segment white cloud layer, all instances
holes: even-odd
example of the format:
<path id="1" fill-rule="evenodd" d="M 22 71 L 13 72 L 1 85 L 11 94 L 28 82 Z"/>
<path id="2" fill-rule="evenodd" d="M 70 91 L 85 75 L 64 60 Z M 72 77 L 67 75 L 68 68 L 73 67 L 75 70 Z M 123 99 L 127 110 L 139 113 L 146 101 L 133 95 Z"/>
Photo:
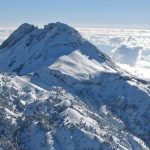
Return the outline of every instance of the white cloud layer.
<path id="1" fill-rule="evenodd" d="M 121 29 L 79 29 L 79 30 L 83 36 L 93 43 L 100 49 L 109 55 L 120 67 L 133 74 L 143 79 L 150 80 L 150 30 L 141 30 Z"/>
<path id="2" fill-rule="evenodd" d="M 0 45 L 13 31 L 13 29 L 11 28 L 0 28 Z"/>
<path id="3" fill-rule="evenodd" d="M 111 51 L 112 53 L 112 55 L 111 56 L 114 61 L 118 63 L 127 64 L 131 66 L 135 66 L 137 62 L 140 58 L 141 57 L 142 47 L 136 46 L 130 46 L 123 44 L 121 45 L 120 46 L 115 48 L 115 49 Z"/>

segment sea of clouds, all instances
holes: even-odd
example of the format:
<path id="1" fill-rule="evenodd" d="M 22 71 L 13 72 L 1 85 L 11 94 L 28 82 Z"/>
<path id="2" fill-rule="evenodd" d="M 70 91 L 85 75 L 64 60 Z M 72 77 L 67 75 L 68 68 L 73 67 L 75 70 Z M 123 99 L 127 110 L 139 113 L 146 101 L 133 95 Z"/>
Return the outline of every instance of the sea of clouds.
<path id="1" fill-rule="evenodd" d="M 4 28 L 0 27 L 0 44 L 6 39 L 7 39 L 10 34 L 14 31 L 14 28 Z"/>
<path id="2" fill-rule="evenodd" d="M 116 63 L 119 66 L 125 70 L 143 79 L 150 80 L 150 30 L 143 30 L 123 29 L 113 29 L 93 28 L 78 28 L 79 32 L 87 39 L 97 46 L 98 48 L 110 56 Z M 0 28 L 0 44 L 12 33 L 14 29 L 12 28 Z"/>
<path id="3" fill-rule="evenodd" d="M 141 30 L 127 29 L 102 29 L 98 28 L 94 29 L 81 28 L 77 30 L 79 30 L 83 36 L 94 44 L 101 50 L 109 55 L 116 63 L 119 66 L 125 70 L 143 79 L 150 80 L 150 30 L 145 30 L 139 29 Z"/>

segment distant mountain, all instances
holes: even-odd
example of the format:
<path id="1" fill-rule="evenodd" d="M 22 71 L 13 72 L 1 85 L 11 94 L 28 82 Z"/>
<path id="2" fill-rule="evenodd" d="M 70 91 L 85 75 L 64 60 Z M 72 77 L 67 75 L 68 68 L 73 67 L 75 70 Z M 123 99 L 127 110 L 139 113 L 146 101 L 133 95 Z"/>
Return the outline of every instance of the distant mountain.
<path id="1" fill-rule="evenodd" d="M 150 93 L 150 86 L 146 81 L 140 80 L 123 71 L 112 62 L 110 58 L 81 36 L 76 30 L 69 26 L 61 23 L 52 23 L 45 26 L 42 30 L 32 25 L 26 24 L 21 25 L 6 41 L 4 41 L 0 47 L 0 136 L 0 148 L 8 149 L 39 150 L 89 150 L 105 150 L 109 149 L 130 150 L 148 150 L 150 145 Z"/>

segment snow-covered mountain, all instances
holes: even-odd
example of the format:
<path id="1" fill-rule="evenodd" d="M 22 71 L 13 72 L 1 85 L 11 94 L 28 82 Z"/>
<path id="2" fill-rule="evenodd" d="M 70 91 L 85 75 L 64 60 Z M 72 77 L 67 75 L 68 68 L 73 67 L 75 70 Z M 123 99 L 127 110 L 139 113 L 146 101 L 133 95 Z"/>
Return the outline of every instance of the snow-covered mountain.
<path id="1" fill-rule="evenodd" d="M 37 29 L 39 28 L 32 26 L 34 25 L 24 24 L 22 25 L 12 34 L 10 36 L 7 40 L 3 42 L 0 48 L 1 53 L 0 58 L 0 70 L 3 71 L 12 71 L 17 73 L 18 74 L 25 75 L 29 73 L 33 72 L 46 66 L 46 67 L 52 64 L 60 57 L 64 55 L 68 55 L 76 50 L 80 50 L 82 54 L 83 54 L 89 57 L 89 59 L 94 59 L 103 62 L 108 59 L 107 56 L 102 56 L 99 54 L 97 49 L 91 44 L 83 39 L 77 31 L 70 27 L 64 24 L 58 23 L 54 24 L 50 24 L 44 27 L 44 29 Z"/>
<path id="2" fill-rule="evenodd" d="M 0 136 L 0 148 L 8 149 L 39 150 L 89 150 L 105 150 L 109 149 L 130 150 L 148 150 L 150 145 L 150 85 L 146 82 L 130 75 L 123 71 L 112 62 L 110 58 L 99 50 L 93 45 L 82 37 L 76 30 L 69 26 L 61 23 L 51 23 L 41 29 L 28 24 L 22 24 L 0 47 Z"/>

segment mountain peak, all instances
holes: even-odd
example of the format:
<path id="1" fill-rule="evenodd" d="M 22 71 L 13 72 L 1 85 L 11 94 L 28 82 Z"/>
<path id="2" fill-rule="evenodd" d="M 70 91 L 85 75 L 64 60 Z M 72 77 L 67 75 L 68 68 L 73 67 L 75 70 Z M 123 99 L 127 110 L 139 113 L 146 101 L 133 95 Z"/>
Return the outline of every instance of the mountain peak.
<path id="1" fill-rule="evenodd" d="M 3 43 L 1 46 L 0 61 L 0 71 L 9 71 L 24 75 L 35 71 L 44 67 L 50 66 L 51 65 L 64 55 L 72 57 L 72 55 L 68 55 L 78 50 L 79 50 L 79 53 L 77 53 L 88 57 L 88 59 L 92 59 L 95 60 L 100 63 L 107 62 L 111 62 L 109 58 L 107 57 L 93 45 L 89 42 L 85 40 L 82 37 L 78 31 L 71 27 L 65 24 L 58 22 L 54 23 L 51 23 L 47 25 L 42 29 L 38 29 L 38 28 L 32 25 L 25 23 L 20 26 L 15 32 L 11 34 L 9 38 L 5 41 Z M 80 57 L 82 58 L 86 58 L 87 57 Z M 7 55 L 7 60 L 6 58 Z"/>
<path id="2" fill-rule="evenodd" d="M 20 40 L 27 34 L 33 31 L 36 27 L 34 27 L 34 26 L 27 23 L 23 23 L 25 24 L 20 25 L 9 37 L 8 39 L 4 41 L 0 47 L 0 49 L 2 49 L 6 47 L 10 47 Z"/>
<path id="3" fill-rule="evenodd" d="M 28 29 L 26 30 L 31 29 L 35 28 L 35 26 L 28 23 L 24 23 L 20 25 L 17 30 L 23 30 Z"/>
<path id="4" fill-rule="evenodd" d="M 70 26 L 66 24 L 58 22 L 54 23 L 50 23 L 47 25 L 45 25 L 43 31 L 47 33 L 46 34 L 48 33 L 48 38 L 52 39 L 56 37 L 57 37 L 57 41 L 59 41 L 61 43 L 67 43 L 65 42 L 76 43 L 81 42 L 83 39 L 77 30 L 76 30 Z"/>
<path id="5" fill-rule="evenodd" d="M 55 22 L 57 23 L 50 23 L 44 26 L 44 30 L 50 30 L 54 28 L 56 28 L 61 31 L 65 31 L 70 29 L 73 30 L 74 30 L 74 29 L 66 24 L 59 22 Z"/>
<path id="6" fill-rule="evenodd" d="M 38 27 L 36 27 L 33 25 L 27 23 L 23 23 L 23 24 L 18 27 L 18 28 L 14 33 L 18 34 L 22 34 L 23 35 L 27 34 L 37 28 Z"/>

